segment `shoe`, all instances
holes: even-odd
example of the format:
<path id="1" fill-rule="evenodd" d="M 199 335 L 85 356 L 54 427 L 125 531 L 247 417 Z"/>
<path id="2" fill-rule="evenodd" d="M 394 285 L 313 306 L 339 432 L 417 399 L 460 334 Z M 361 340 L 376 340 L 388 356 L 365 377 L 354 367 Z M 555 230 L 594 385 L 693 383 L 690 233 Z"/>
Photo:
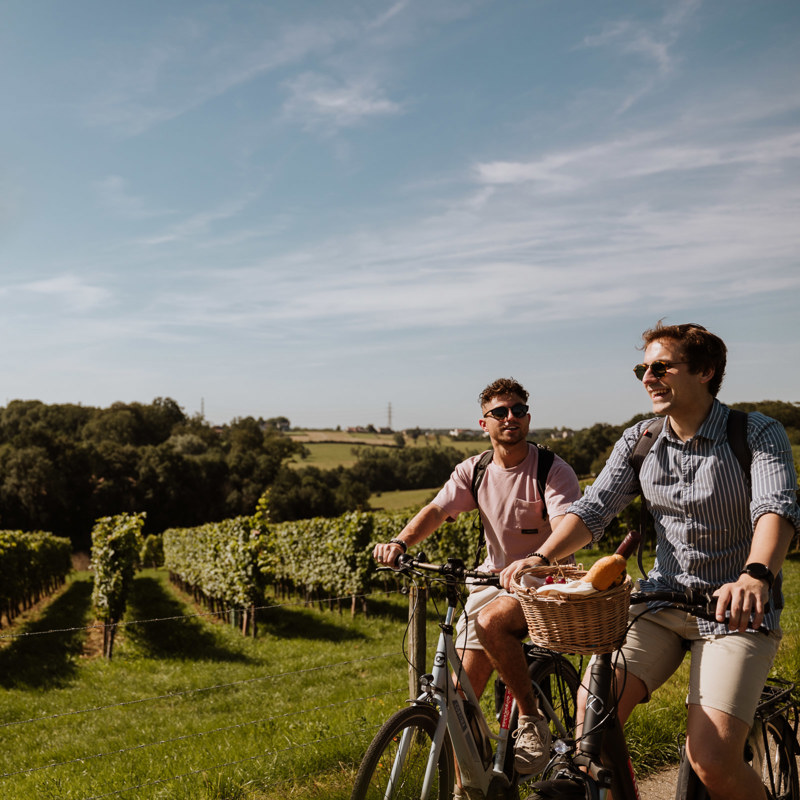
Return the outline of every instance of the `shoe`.
<path id="1" fill-rule="evenodd" d="M 521 774 L 529 775 L 541 772 L 550 760 L 551 736 L 547 721 L 542 717 L 520 716 L 518 726 L 512 735 L 516 740 L 514 749 L 515 755 L 515 769 Z"/>

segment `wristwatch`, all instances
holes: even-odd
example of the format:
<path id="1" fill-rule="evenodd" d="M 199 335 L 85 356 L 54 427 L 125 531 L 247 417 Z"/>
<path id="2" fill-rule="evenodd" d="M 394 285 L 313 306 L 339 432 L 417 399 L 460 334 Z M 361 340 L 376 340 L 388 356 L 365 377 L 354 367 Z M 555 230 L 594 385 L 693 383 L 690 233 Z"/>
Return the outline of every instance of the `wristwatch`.
<path id="1" fill-rule="evenodd" d="M 757 579 L 765 581 L 770 589 L 772 588 L 775 576 L 767 566 L 761 563 L 753 562 L 748 564 L 747 564 L 740 574 L 747 574 Z"/>

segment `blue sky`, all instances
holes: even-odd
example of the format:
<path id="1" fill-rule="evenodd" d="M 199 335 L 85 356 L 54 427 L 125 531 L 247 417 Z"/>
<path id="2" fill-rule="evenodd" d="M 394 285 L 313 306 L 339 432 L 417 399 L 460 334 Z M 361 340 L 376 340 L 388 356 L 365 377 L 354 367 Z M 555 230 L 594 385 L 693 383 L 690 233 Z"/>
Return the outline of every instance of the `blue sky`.
<path id="1" fill-rule="evenodd" d="M 721 400 L 800 400 L 800 255 L 800 3 L 787 1 L 599 2 L 595 0 L 376 0 L 316 2 L 2 0 L 0 15 L 0 327 L 4 385 L 0 405 L 19 398 L 102 406 L 166 396 L 215 423 L 241 416 L 287 416 L 294 426 L 385 425 L 391 402 L 393 427 L 476 426 L 478 392 L 495 377 L 513 375 L 531 391 L 535 427 L 621 423 L 649 406 L 632 372 L 642 331 L 658 320 L 700 322 L 725 338 L 730 361 Z"/>

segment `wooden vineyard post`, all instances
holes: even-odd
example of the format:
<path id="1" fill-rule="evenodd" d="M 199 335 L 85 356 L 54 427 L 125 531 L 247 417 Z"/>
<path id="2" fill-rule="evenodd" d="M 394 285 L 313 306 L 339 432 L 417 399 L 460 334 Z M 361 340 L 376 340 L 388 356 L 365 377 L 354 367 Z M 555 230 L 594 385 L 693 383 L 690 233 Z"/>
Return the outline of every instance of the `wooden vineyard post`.
<path id="1" fill-rule="evenodd" d="M 426 659 L 426 622 L 427 600 L 427 587 L 412 585 L 409 591 L 409 637 L 408 641 L 409 651 L 409 698 L 416 698 L 419 693 L 419 679 L 425 671 Z"/>

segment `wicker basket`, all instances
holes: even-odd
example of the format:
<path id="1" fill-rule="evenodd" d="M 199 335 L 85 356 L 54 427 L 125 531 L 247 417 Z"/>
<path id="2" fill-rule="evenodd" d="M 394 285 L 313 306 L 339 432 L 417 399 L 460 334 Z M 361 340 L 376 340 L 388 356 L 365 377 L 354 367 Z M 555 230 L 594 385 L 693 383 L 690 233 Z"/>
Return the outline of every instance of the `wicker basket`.
<path id="1" fill-rule="evenodd" d="M 622 584 L 612 589 L 587 596 L 567 595 L 560 598 L 537 595 L 535 588 L 526 588 L 519 582 L 526 573 L 540 578 L 548 575 L 563 576 L 568 582 L 581 577 L 587 573 L 580 567 L 561 565 L 556 565 L 549 567 L 541 566 L 522 569 L 513 577 L 511 585 L 522 606 L 531 639 L 537 645 L 559 652 L 578 654 L 610 653 L 622 645 L 625 639 L 632 582 L 628 575 Z"/>

